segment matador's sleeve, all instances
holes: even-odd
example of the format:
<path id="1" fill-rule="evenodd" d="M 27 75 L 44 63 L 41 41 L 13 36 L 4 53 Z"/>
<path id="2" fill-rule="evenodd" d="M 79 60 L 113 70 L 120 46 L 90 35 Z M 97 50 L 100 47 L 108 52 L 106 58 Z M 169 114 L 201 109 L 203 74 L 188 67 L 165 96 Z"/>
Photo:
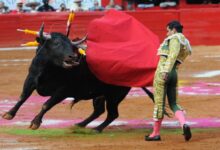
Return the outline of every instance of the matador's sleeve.
<path id="1" fill-rule="evenodd" d="M 179 56 L 180 48 L 180 43 L 178 39 L 179 38 L 172 38 L 174 39 L 170 39 L 169 44 L 169 53 L 167 59 L 163 68 L 161 72 L 165 72 L 169 73 L 172 69 L 177 59 L 178 54 Z"/>

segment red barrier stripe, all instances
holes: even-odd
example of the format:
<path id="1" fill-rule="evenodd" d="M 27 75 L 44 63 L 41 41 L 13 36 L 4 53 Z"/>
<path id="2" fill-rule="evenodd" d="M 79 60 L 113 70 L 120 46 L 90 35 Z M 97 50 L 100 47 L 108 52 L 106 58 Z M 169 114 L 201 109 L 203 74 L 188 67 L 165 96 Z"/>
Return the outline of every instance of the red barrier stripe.
<path id="1" fill-rule="evenodd" d="M 156 10 L 143 10 L 128 13 L 133 16 L 159 36 L 161 41 L 163 40 L 166 35 L 166 25 L 169 21 L 174 20 L 180 20 L 184 26 L 184 30 L 185 34 L 190 40 L 192 45 L 220 45 L 220 11 L 219 7 L 213 7 L 211 8 L 184 8 L 164 10 L 164 9 Z M 45 24 L 45 32 L 60 32 L 65 33 L 66 23 L 68 17 L 68 13 L 56 13 L 47 13 L 25 14 L 12 14 L 0 15 L 1 24 L 0 25 L 0 47 L 16 47 L 25 42 L 32 41 L 35 37 L 29 35 L 25 35 L 16 31 L 17 28 L 26 28 L 34 30 L 38 30 L 42 22 L 46 23 Z M 70 38 L 81 37 L 85 35 L 87 31 L 87 27 L 90 21 L 96 18 L 98 18 L 104 15 L 104 12 L 77 12 L 71 28 Z"/>

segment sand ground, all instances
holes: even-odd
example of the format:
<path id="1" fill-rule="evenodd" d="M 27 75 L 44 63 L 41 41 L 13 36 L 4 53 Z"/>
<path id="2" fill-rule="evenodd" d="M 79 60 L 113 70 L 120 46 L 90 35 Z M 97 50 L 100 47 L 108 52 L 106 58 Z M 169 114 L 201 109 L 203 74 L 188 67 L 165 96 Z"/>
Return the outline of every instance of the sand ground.
<path id="1" fill-rule="evenodd" d="M 193 136 L 192 141 L 186 142 L 183 139 L 181 129 L 171 129 L 163 128 L 161 136 L 163 140 L 160 142 L 148 142 L 144 141 L 144 136 L 149 133 L 150 133 L 151 129 L 142 129 L 128 128 L 121 126 L 108 127 L 102 134 L 90 134 L 70 133 L 67 128 L 61 129 L 47 129 L 41 128 L 36 131 L 32 131 L 25 126 L 0 126 L 0 150 L 25 149 L 47 149 L 60 150 L 73 149 L 82 150 L 86 149 L 93 150 L 132 150 L 153 149 L 162 150 L 166 149 L 173 150 L 216 150 L 220 149 L 220 128 L 206 128 L 202 129 L 192 128 Z M 23 84 L 25 78 L 27 74 L 30 61 L 35 54 L 35 51 L 25 51 L 0 51 L 0 99 L 6 99 L 10 97 L 19 97 Z M 193 75 L 199 73 L 203 73 L 211 71 L 219 71 L 220 65 L 220 46 L 197 46 L 193 48 L 193 55 L 186 60 L 179 70 L 179 78 L 181 82 L 180 86 L 185 85 L 189 86 L 199 82 L 205 82 L 220 83 L 220 75 L 209 77 L 194 77 Z M 207 95 L 189 95 L 181 94 L 179 97 L 181 106 L 182 106 L 186 109 L 188 118 L 220 118 L 219 109 L 220 111 L 220 95 L 211 94 Z M 119 119 L 143 119 L 152 117 L 153 105 L 149 98 L 141 96 L 142 97 L 134 97 L 126 98 L 119 106 Z M 55 118 L 66 119 L 77 118 L 82 119 L 88 116 L 92 111 L 92 105 L 91 101 L 82 101 L 74 107 L 72 111 L 67 110 L 68 104 L 59 104 L 49 111 L 45 117 L 50 118 Z M 20 113 L 16 114 L 22 119 L 28 112 L 37 113 L 41 107 L 36 107 L 36 109 L 27 111 L 24 112 L 21 107 Z M 106 113 L 99 118 L 104 119 L 106 115 Z M 12 59 L 17 61 L 7 61 Z M 36 92 L 32 95 L 38 95 Z M 18 61 L 22 59 L 24 61 Z"/>

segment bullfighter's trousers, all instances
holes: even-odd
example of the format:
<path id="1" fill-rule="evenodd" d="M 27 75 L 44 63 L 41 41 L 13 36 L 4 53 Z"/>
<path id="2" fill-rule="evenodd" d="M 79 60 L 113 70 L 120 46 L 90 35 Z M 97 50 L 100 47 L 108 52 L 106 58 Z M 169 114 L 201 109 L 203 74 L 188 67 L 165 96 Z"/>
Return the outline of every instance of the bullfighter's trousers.
<path id="1" fill-rule="evenodd" d="M 154 98 L 155 102 L 154 107 L 153 118 L 156 122 L 159 119 L 163 119 L 164 114 L 166 95 L 168 99 L 169 106 L 174 113 L 178 110 L 182 110 L 182 109 L 177 103 L 177 98 L 178 94 L 177 85 L 178 78 L 177 73 L 177 63 L 175 63 L 173 69 L 172 67 L 172 71 L 168 74 L 168 79 L 166 82 L 162 77 L 162 73 L 161 71 L 164 66 L 166 61 L 166 57 L 161 56 L 160 60 L 158 64 L 157 69 L 155 73 L 153 86 L 154 88 Z"/>

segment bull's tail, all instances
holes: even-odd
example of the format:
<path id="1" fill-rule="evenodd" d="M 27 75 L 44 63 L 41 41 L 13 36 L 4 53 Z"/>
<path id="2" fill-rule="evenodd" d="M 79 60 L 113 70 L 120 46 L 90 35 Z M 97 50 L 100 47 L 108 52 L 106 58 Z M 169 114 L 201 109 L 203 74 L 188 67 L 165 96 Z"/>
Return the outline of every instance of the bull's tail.
<path id="1" fill-rule="evenodd" d="M 145 92 L 151 99 L 154 103 L 154 97 L 153 93 L 146 88 L 147 87 L 142 87 L 142 88 Z M 170 118 L 172 117 L 172 113 L 171 115 L 168 111 L 167 113 L 167 108 L 165 108 L 164 114 Z"/>
<path id="2" fill-rule="evenodd" d="M 154 97 L 153 93 L 146 88 L 147 87 L 142 87 L 142 88 L 145 92 L 151 99 L 154 103 Z"/>

